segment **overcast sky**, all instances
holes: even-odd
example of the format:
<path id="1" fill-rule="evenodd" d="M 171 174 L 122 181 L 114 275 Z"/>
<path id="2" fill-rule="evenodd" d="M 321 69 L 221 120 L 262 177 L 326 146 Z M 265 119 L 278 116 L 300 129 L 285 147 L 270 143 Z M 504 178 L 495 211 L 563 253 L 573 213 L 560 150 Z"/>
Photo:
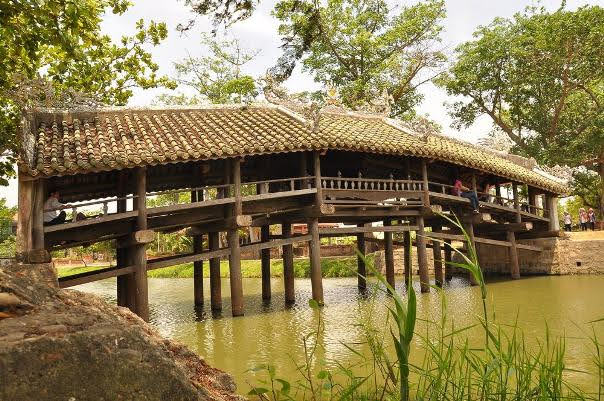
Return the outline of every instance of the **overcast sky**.
<path id="1" fill-rule="evenodd" d="M 135 22 L 139 19 L 167 22 L 169 37 L 160 45 L 151 49 L 154 59 L 160 65 L 160 74 L 173 75 L 173 63 L 187 56 L 202 56 L 205 49 L 200 46 L 199 39 L 201 33 L 210 31 L 212 27 L 206 18 L 196 16 L 179 0 L 131 0 L 133 6 L 122 16 L 107 15 L 102 26 L 104 31 L 117 41 L 123 34 L 133 34 Z M 535 3 L 527 0 L 446 0 L 447 15 L 444 22 L 443 43 L 451 52 L 459 43 L 472 39 L 472 34 L 478 26 L 488 24 L 496 17 L 510 17 L 514 14 Z M 252 17 L 231 27 L 228 32 L 230 36 L 239 39 L 245 48 L 258 49 L 261 53 L 243 70 L 253 76 L 261 76 L 269 68 L 280 55 L 280 39 L 277 33 L 278 21 L 271 16 L 271 11 L 277 0 L 263 0 Z M 450 127 L 451 120 L 447 113 L 446 102 L 452 100 L 441 90 L 429 84 L 420 89 L 425 97 L 423 103 L 418 107 L 418 111 L 441 124 L 445 134 L 469 141 L 474 142 L 489 131 L 491 124 L 487 118 L 483 118 L 467 129 L 459 132 Z M 318 88 L 311 76 L 297 69 L 285 85 L 290 89 L 296 91 Z M 154 98 L 166 90 L 138 90 L 130 101 L 131 105 L 142 106 L 150 104 Z M 16 183 L 13 179 L 10 186 L 0 188 L 0 197 L 6 197 L 8 205 L 15 205 L 17 201 L 17 192 Z M 185 23 L 193 18 L 197 20 L 194 28 L 185 35 L 178 34 L 175 27 L 180 23 Z M 573 9 L 585 4 L 604 4 L 604 0 L 567 0 L 567 9 Z M 560 7 L 560 0 L 545 0 L 540 3 L 550 10 Z"/>

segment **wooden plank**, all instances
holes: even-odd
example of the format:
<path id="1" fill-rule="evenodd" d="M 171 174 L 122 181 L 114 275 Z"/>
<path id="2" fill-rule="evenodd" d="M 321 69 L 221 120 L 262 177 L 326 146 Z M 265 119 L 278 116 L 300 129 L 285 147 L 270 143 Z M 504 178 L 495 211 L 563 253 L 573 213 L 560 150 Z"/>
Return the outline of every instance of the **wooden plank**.
<path id="1" fill-rule="evenodd" d="M 129 220 L 137 217 L 139 212 L 135 210 L 130 212 L 119 213 L 87 219 L 75 222 L 61 224 L 49 226 L 44 226 L 44 233 L 50 233 L 62 231 L 66 231 L 75 229 L 79 229 L 83 227 L 93 226 L 99 224 L 110 222 L 114 222 L 122 220 Z"/>
<path id="2" fill-rule="evenodd" d="M 227 217 L 216 221 L 203 224 L 198 224 L 190 228 L 186 231 L 186 235 L 191 236 L 203 235 L 209 232 L 219 232 L 248 227 L 252 225 L 252 216 L 248 215 L 234 215 L 236 216 Z"/>
<path id="3" fill-rule="evenodd" d="M 162 260 L 149 260 L 147 270 L 151 270 L 185 263 L 189 263 L 197 261 L 205 260 L 209 260 L 215 258 L 219 258 L 230 255 L 229 247 L 216 250 L 203 252 L 199 254 L 176 255 L 160 259 Z"/>
<path id="4" fill-rule="evenodd" d="M 347 234 L 351 235 L 359 233 L 384 232 L 390 233 L 395 232 L 415 231 L 419 228 L 417 226 L 398 225 L 394 226 L 372 226 L 350 227 L 345 227 L 323 228 L 319 229 L 319 233 L 321 236 L 336 235 Z"/>
<path id="5" fill-rule="evenodd" d="M 543 247 L 530 245 L 526 244 L 518 244 L 517 242 L 516 247 L 518 249 L 520 249 L 532 251 L 541 252 L 543 251 Z"/>
<path id="6" fill-rule="evenodd" d="M 176 212 L 180 212 L 187 211 L 193 209 L 203 208 L 220 205 L 235 204 L 235 197 L 228 197 L 226 198 L 217 199 L 209 200 L 205 200 L 200 202 L 190 203 L 186 203 L 150 208 L 147 211 L 148 216 L 153 216 L 166 214 L 170 214 Z"/>
<path id="7" fill-rule="evenodd" d="M 248 252 L 256 252 L 265 249 L 273 248 L 296 243 L 301 242 L 306 242 L 312 240 L 312 235 L 308 234 L 306 235 L 301 235 L 293 236 L 290 238 L 286 238 L 273 240 L 266 242 L 261 242 L 252 244 L 242 245 L 241 247 L 243 251 Z"/>
<path id="8" fill-rule="evenodd" d="M 533 231 L 525 233 L 517 233 L 517 239 L 527 239 L 550 238 L 565 238 L 566 234 L 561 230 L 555 230 L 551 231 Z"/>
<path id="9" fill-rule="evenodd" d="M 131 265 L 120 268 L 111 267 L 88 272 L 85 272 L 73 275 L 61 277 L 58 280 L 60 288 L 65 288 L 114 277 L 116 277 L 132 273 L 134 272 L 135 266 Z"/>

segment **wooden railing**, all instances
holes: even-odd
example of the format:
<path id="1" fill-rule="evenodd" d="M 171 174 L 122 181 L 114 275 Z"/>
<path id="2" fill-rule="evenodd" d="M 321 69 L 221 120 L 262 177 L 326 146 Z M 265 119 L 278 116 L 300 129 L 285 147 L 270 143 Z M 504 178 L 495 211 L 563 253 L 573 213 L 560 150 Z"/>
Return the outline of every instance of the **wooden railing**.
<path id="1" fill-rule="evenodd" d="M 83 202 L 75 204 L 67 204 L 57 208 L 45 209 L 44 212 L 53 211 L 64 211 L 71 210 L 71 215 L 69 219 L 73 222 L 77 221 L 78 211 L 84 208 L 88 208 L 92 206 L 101 206 L 101 215 L 103 216 L 108 215 L 109 204 L 116 201 L 134 199 L 138 196 L 132 195 L 128 196 L 120 197 L 115 197 L 98 200 L 87 202 Z"/>
<path id="2" fill-rule="evenodd" d="M 374 191 L 406 191 L 419 192 L 423 191 L 423 181 L 407 180 L 383 179 L 357 178 L 331 177 L 322 177 L 321 183 L 322 189 L 345 190 Z"/>
<path id="3" fill-rule="evenodd" d="M 499 196 L 489 192 L 476 191 L 478 197 L 481 202 L 490 203 L 496 205 L 507 207 L 513 210 L 516 208 L 516 203 L 513 197 Z M 548 210 L 542 207 L 531 205 L 525 201 L 519 201 L 520 211 L 529 213 L 543 217 L 548 217 Z M 453 195 L 453 190 L 454 186 L 446 184 L 434 182 L 429 182 L 428 186 L 432 192 L 436 192 L 446 194 Z"/>

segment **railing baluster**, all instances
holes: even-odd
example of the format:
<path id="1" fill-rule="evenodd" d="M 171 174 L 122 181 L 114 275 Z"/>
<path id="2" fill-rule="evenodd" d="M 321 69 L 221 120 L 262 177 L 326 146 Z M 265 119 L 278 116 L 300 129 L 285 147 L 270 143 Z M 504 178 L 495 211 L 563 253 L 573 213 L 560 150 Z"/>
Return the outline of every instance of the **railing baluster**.
<path id="1" fill-rule="evenodd" d="M 76 222 L 77 220 L 77 209 L 76 207 L 72 207 L 72 222 Z"/>
<path id="2" fill-rule="evenodd" d="M 105 217 L 108 213 L 108 206 L 107 201 L 104 201 L 103 204 L 103 214 Z"/>
<path id="3" fill-rule="evenodd" d="M 292 178 L 290 181 L 290 185 L 291 191 L 294 191 L 295 189 L 295 182 Z"/>

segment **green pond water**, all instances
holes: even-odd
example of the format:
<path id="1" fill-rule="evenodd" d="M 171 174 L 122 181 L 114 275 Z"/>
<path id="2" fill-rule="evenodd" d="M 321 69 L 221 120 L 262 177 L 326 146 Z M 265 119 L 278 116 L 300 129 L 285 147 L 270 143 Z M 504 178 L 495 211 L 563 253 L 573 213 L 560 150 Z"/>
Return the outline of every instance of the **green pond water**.
<path id="1" fill-rule="evenodd" d="M 300 361 L 303 356 L 301 337 L 315 329 L 320 312 L 325 325 L 324 335 L 320 337 L 322 358 L 350 365 L 356 360 L 346 346 L 362 342 L 363 338 L 356 324 L 361 319 L 372 319 L 378 327 L 384 327 L 386 298 L 382 295 L 370 301 L 358 294 L 355 278 L 323 279 L 325 306 L 319 313 L 307 306 L 311 293 L 310 279 L 296 279 L 296 304 L 287 308 L 284 303 L 282 279 L 272 278 L 273 299 L 268 303 L 261 300 L 261 279 L 244 279 L 245 317 L 231 318 L 228 278 L 222 281 L 223 309 L 221 316 L 212 317 L 209 302 L 209 280 L 204 281 L 206 300 L 204 308 L 196 310 L 193 305 L 193 279 L 149 279 L 149 291 L 151 322 L 162 335 L 184 343 L 214 366 L 230 373 L 235 377 L 240 392 L 245 394 L 256 380 L 249 370 L 262 363 L 270 363 L 276 366 L 278 377 L 297 378 L 292 360 Z M 516 280 L 490 279 L 487 286 L 489 306 L 499 324 L 512 324 L 517 320 L 530 346 L 543 342 L 546 322 L 553 334 L 566 336 L 566 367 L 591 373 L 570 373 L 567 378 L 590 392 L 597 388 L 591 351 L 587 337 L 590 327 L 586 322 L 604 317 L 604 276 L 539 276 Z M 459 327 L 477 323 L 477 315 L 483 314 L 479 288 L 470 286 L 465 279 L 455 278 L 444 287 L 448 301 L 447 316 Z M 437 293 L 433 291 L 428 294 L 418 294 L 418 317 L 427 320 L 439 320 L 441 312 L 441 301 Z M 115 303 L 116 286 L 115 278 L 75 287 L 99 295 Z M 467 332 L 471 342 L 480 346 L 484 333 L 475 329 Z M 594 325 L 601 342 L 604 338 L 604 322 Z M 404 293 L 401 277 L 397 277 L 398 292 Z M 425 323 L 419 322 L 416 331 L 425 329 Z M 367 351 L 361 346 L 357 346 L 361 352 Z"/>

